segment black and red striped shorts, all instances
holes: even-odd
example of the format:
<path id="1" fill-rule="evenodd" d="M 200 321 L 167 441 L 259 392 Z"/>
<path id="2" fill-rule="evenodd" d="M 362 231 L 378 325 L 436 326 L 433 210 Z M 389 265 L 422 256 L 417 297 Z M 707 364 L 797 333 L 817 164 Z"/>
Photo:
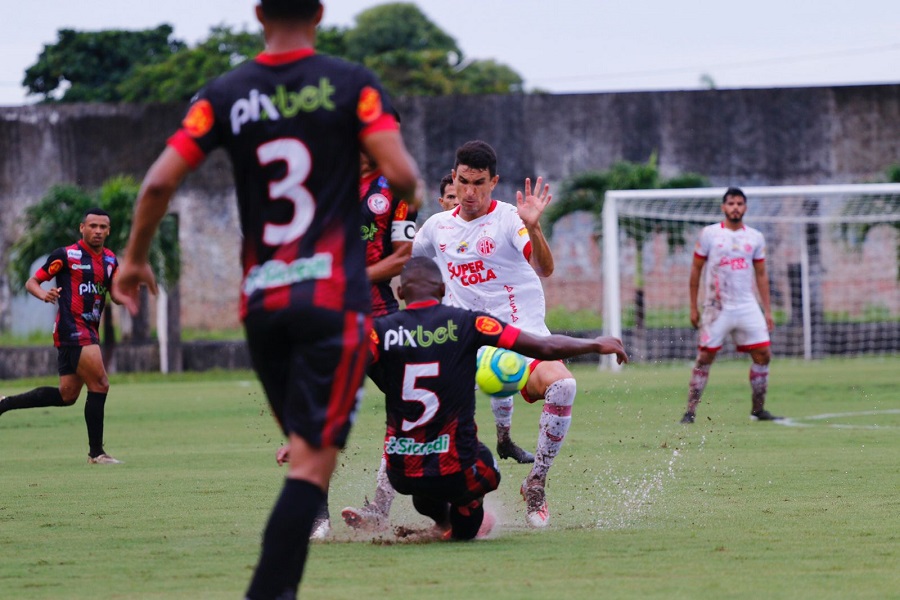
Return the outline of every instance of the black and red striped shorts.
<path id="1" fill-rule="evenodd" d="M 356 414 L 368 359 L 368 338 L 373 323 L 369 315 L 350 311 L 340 312 L 311 307 L 285 309 L 273 312 L 256 312 L 247 316 L 244 322 L 252 364 L 263 386 L 273 413 L 285 434 L 296 433 L 315 448 L 333 446 L 343 449 Z"/>

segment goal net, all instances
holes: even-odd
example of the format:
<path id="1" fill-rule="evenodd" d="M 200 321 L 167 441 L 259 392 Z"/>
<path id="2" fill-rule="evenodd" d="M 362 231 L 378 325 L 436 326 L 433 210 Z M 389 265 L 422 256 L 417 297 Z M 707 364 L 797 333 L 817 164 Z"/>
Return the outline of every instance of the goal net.
<path id="1" fill-rule="evenodd" d="M 813 358 L 835 355 L 886 354 L 900 352 L 900 184 L 845 185 L 757 187 L 743 188 L 749 206 L 743 222 L 761 231 L 766 239 L 766 261 L 775 329 L 771 334 L 774 355 Z M 603 209 L 603 308 L 604 334 L 621 337 L 633 358 L 639 361 L 690 359 L 696 355 L 697 333 L 690 327 L 688 285 L 694 245 L 703 226 L 722 220 L 721 204 L 724 188 L 607 191 Z M 722 353 L 734 353 L 734 346 L 727 343 Z M 607 360 L 603 363 L 615 369 L 614 362 Z"/>

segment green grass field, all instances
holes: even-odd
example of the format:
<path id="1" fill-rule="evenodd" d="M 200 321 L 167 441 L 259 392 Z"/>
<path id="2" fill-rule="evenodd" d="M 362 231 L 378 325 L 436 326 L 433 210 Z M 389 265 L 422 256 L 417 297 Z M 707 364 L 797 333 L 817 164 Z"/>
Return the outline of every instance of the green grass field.
<path id="1" fill-rule="evenodd" d="M 360 600 L 364 598 L 492 599 L 695 598 L 899 598 L 900 588 L 900 357 L 816 361 L 773 361 L 768 409 L 791 417 L 793 426 L 749 422 L 748 362 L 715 364 L 696 425 L 680 426 L 690 364 L 629 367 L 616 375 L 576 365 L 579 388 L 572 428 L 548 482 L 552 526 L 546 531 L 527 530 L 518 488 L 529 467 L 503 461 L 501 488 L 487 499 L 500 522 L 491 539 L 462 544 L 398 542 L 391 537 L 354 537 L 338 518 L 331 541 L 313 544 L 301 592 L 304 598 Z M 257 556 L 260 534 L 283 477 L 273 458 L 281 440 L 252 373 L 218 373 L 171 376 L 113 376 L 106 423 L 107 451 L 127 462 L 119 466 L 87 466 L 82 394 L 77 408 L 16 411 L 0 416 L 0 599 L 233 599 L 242 597 Z M 384 402 L 370 389 L 331 489 L 332 513 L 372 493 L 380 452 Z M 516 403 L 513 437 L 533 448 L 540 407 Z M 398 497 L 392 514 L 395 525 L 424 526 L 406 497 Z M 482 440 L 494 446 L 493 424 L 486 398 L 479 399 Z M 52 380 L 0 382 L 2 395 L 56 382 Z"/>

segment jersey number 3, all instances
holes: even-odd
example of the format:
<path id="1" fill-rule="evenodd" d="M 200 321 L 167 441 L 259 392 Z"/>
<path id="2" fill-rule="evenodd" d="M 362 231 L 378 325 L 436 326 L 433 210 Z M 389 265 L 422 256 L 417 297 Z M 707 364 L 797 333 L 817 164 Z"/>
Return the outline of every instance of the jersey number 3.
<path id="1" fill-rule="evenodd" d="M 305 233 L 312 221 L 315 211 L 315 200 L 312 194 L 304 185 L 311 172 L 311 157 L 308 149 L 299 139 L 283 138 L 264 143 L 257 148 L 257 155 L 260 165 L 264 166 L 279 161 L 286 163 L 286 174 L 284 178 L 269 183 L 269 200 L 289 200 L 294 206 L 294 214 L 292 220 L 285 224 L 266 223 L 263 232 L 263 242 L 270 246 L 279 246 L 293 242 Z"/>

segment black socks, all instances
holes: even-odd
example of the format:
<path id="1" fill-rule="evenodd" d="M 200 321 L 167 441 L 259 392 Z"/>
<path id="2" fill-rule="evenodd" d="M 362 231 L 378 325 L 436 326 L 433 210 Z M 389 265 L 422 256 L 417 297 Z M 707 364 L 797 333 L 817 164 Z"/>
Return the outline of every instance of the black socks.
<path id="1" fill-rule="evenodd" d="M 55 406 L 69 406 L 63 400 L 58 388 L 52 387 L 40 387 L 27 392 L 13 396 L 6 397 L 0 404 L 0 414 L 9 410 Z"/>
<path id="2" fill-rule="evenodd" d="M 105 393 L 88 391 L 84 411 L 84 416 L 88 434 L 89 448 L 89 455 L 94 458 L 104 453 L 103 446 L 104 411 L 107 394 Z"/>
<path id="3" fill-rule="evenodd" d="M 313 522 L 324 501 L 325 495 L 319 487 L 305 480 L 286 479 L 280 496 L 276 502 L 263 535 L 261 555 L 246 596 L 249 600 L 274 600 L 294 597 L 304 569 Z"/>

